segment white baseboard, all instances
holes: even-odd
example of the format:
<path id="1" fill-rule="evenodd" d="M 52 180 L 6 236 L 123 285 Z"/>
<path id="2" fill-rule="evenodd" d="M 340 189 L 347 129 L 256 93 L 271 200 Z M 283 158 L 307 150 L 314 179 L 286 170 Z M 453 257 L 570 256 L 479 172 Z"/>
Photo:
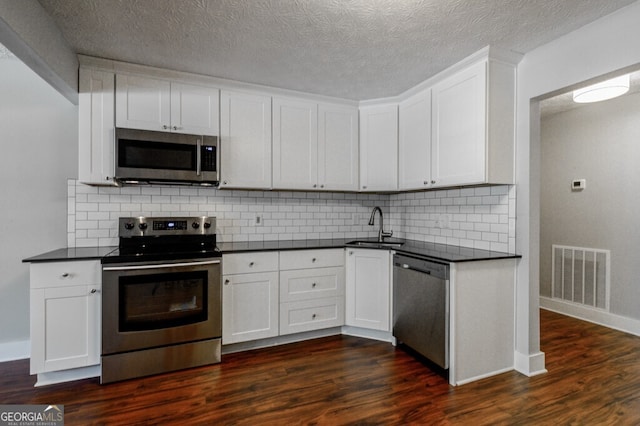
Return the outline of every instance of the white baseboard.
<path id="1" fill-rule="evenodd" d="M 391 332 L 387 331 L 383 331 L 350 326 L 342 326 L 342 334 L 357 337 L 359 337 L 386 342 L 395 343 Z"/>
<path id="2" fill-rule="evenodd" d="M 84 367 L 80 368 L 65 370 L 41 373 L 37 374 L 37 381 L 34 386 L 36 387 L 73 381 L 97 377 L 101 377 L 101 367 L 99 364 L 94 366 Z"/>
<path id="3" fill-rule="evenodd" d="M 25 359 L 30 357 L 30 340 L 26 340 L 16 341 L 10 342 L 0 343 L 0 362 L 12 361 L 16 360 Z"/>
<path id="4" fill-rule="evenodd" d="M 531 377 L 542 374 L 547 373 L 545 366 L 545 355 L 543 352 L 539 352 L 532 354 L 525 354 L 515 351 L 514 354 L 514 369 L 519 372 L 529 377 Z"/>
<path id="5" fill-rule="evenodd" d="M 614 314 L 605 311 L 592 309 L 576 304 L 540 296 L 540 307 L 544 309 L 573 317 L 600 325 L 638 336 L 640 336 L 640 320 L 635 319 Z"/>

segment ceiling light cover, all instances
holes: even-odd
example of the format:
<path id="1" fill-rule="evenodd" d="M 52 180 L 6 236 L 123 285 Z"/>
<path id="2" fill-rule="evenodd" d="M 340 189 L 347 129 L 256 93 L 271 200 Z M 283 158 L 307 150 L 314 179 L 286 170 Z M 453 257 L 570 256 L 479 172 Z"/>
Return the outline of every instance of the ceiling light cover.
<path id="1" fill-rule="evenodd" d="M 629 90 L 630 84 L 630 79 L 628 74 L 618 77 L 580 89 L 575 90 L 573 93 L 573 100 L 577 103 L 588 103 L 601 101 L 611 99 L 624 94 Z"/>

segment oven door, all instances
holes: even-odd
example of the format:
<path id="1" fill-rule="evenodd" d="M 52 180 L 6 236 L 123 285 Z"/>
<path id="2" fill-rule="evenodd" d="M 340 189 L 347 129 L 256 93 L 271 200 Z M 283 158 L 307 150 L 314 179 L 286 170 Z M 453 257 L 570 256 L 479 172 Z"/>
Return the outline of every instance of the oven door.
<path id="1" fill-rule="evenodd" d="M 103 267 L 102 306 L 102 355 L 145 349 L 215 338 L 221 336 L 221 276 L 220 259 L 214 260 L 183 261 L 175 263 L 110 265 Z"/>
<path id="2" fill-rule="evenodd" d="M 207 183 L 215 184 L 219 179 L 219 164 L 217 140 L 216 136 L 206 136 L 117 128 L 115 149 L 116 165 L 115 175 L 117 180 L 127 183 L 136 181 L 161 182 L 184 182 Z"/>

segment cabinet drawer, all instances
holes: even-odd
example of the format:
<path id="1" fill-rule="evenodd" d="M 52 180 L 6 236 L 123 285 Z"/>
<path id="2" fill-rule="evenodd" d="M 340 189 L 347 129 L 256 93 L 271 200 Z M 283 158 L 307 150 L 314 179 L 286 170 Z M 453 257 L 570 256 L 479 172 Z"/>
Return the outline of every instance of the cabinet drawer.
<path id="1" fill-rule="evenodd" d="M 282 303 L 280 306 L 280 334 L 282 335 L 332 327 L 336 327 L 344 325 L 344 297 L 331 297 L 327 298 Z"/>
<path id="2" fill-rule="evenodd" d="M 280 302 L 333 297 L 344 294 L 345 276 L 345 272 L 344 267 L 332 267 L 328 268 L 316 268 L 310 269 L 282 271 L 280 274 Z"/>
<path id="3" fill-rule="evenodd" d="M 244 273 L 252 273 L 261 272 L 278 271 L 278 252 L 252 252 L 248 253 L 227 254 L 223 255 L 223 274 L 226 275 Z"/>
<path id="4" fill-rule="evenodd" d="M 65 287 L 72 286 L 81 285 L 85 286 L 90 285 L 100 285 L 102 269 L 100 262 L 96 261 L 78 261 L 60 262 L 32 263 L 30 266 L 30 284 L 31 288 Z"/>
<path id="5" fill-rule="evenodd" d="M 344 266 L 344 249 L 318 249 L 316 250 L 304 250 L 284 251 L 280 253 L 280 270 L 286 270 L 340 266 Z"/>

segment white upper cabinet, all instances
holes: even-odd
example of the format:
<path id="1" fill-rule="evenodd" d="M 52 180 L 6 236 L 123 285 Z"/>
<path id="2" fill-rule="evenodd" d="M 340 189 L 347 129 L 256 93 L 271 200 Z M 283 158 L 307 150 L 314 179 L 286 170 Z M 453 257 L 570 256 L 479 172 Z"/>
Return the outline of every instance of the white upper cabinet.
<path id="1" fill-rule="evenodd" d="M 114 185 L 114 129 L 115 125 L 114 110 L 115 97 L 114 92 L 115 77 L 113 72 L 102 71 L 85 68 L 80 68 L 79 75 L 79 149 L 78 153 L 79 163 L 79 181 L 86 184 L 103 185 Z"/>
<path id="2" fill-rule="evenodd" d="M 166 80 L 130 75 L 118 74 L 116 78 L 116 126 L 120 127 L 159 131 L 172 131 L 180 133 L 218 136 L 219 132 L 218 118 L 219 114 L 219 92 L 217 88 L 173 82 Z"/>
<path id="3" fill-rule="evenodd" d="M 273 98 L 273 187 L 280 189 L 304 189 L 308 190 L 317 188 L 318 165 L 317 161 L 318 149 L 318 133 L 317 128 L 318 108 L 316 103 L 286 98 Z"/>
<path id="4" fill-rule="evenodd" d="M 172 130 L 180 133 L 219 136 L 219 90 L 216 88 L 180 83 L 171 82 L 171 122 Z"/>
<path id="5" fill-rule="evenodd" d="M 429 188 L 431 184 L 431 90 L 425 90 L 400 103 L 399 108 L 399 134 L 398 157 L 398 185 L 400 190 L 411 190 Z"/>
<path id="6" fill-rule="evenodd" d="M 357 191 L 359 175 L 358 168 L 359 161 L 358 154 L 358 111 L 356 107 L 328 104 L 320 104 L 318 108 L 318 182 L 321 190 Z"/>
<path id="7" fill-rule="evenodd" d="M 272 180 L 272 144 L 271 97 L 223 90 L 221 94 L 221 178 L 220 187 L 225 188 L 251 188 L 270 189 Z"/>
<path id="8" fill-rule="evenodd" d="M 385 105 L 365 106 L 360 108 L 360 191 L 394 191 L 398 189 L 398 104 L 386 104 Z"/>
<path id="9" fill-rule="evenodd" d="M 317 103 L 311 101 L 287 98 L 274 98 L 273 125 L 273 187 L 277 189 L 321 190 L 357 190 L 358 182 L 358 124 L 357 108 L 339 104 Z"/>
<path id="10" fill-rule="evenodd" d="M 448 77 L 434 85 L 432 89 L 432 180 L 435 186 L 469 185 L 486 183 L 501 184 L 513 184 L 514 152 L 515 71 L 515 66 L 497 61 L 484 59 Z"/>

